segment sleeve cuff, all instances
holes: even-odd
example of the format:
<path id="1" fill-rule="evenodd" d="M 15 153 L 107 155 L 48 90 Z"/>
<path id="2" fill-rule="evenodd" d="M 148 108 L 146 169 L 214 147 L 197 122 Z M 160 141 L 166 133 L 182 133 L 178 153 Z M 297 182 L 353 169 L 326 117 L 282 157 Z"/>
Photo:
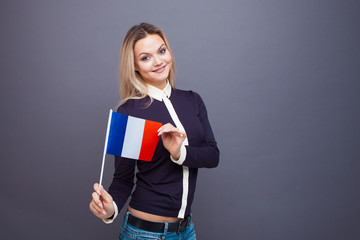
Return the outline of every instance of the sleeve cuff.
<path id="1" fill-rule="evenodd" d="M 115 210 L 114 216 L 113 214 L 112 218 L 104 219 L 102 219 L 104 223 L 109 224 L 113 222 L 117 216 L 118 214 L 118 208 L 115 202 L 116 201 L 113 201 L 113 205 Z"/>
<path id="2" fill-rule="evenodd" d="M 170 155 L 171 160 L 175 163 L 179 165 L 182 165 L 186 158 L 186 154 L 187 154 L 186 148 L 184 144 L 182 144 L 180 150 L 180 156 L 178 160 L 176 160 Z"/>

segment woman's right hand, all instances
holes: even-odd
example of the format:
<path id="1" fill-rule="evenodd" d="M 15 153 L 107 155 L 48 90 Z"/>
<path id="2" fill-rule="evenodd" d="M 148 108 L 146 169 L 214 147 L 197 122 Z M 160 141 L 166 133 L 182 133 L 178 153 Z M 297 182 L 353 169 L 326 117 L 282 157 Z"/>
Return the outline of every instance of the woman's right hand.
<path id="1" fill-rule="evenodd" d="M 104 190 L 102 186 L 100 188 L 98 183 L 94 183 L 94 191 L 92 194 L 92 200 L 89 205 L 90 210 L 94 213 L 93 214 L 99 218 L 103 219 L 110 218 L 115 212 L 114 206 L 113 204 L 113 200 L 110 194 L 105 190 Z"/>

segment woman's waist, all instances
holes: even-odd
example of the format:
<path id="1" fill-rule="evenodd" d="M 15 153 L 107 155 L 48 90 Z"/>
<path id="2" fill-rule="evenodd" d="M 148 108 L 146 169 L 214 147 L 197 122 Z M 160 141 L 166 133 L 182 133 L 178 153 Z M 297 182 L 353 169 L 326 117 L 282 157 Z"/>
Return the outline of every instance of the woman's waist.
<path id="1" fill-rule="evenodd" d="M 190 185 L 188 189 L 184 189 L 183 186 L 176 186 L 163 188 L 158 185 L 153 188 L 146 186 L 137 185 L 134 191 L 131 196 L 131 199 L 129 205 L 132 208 L 142 212 L 152 214 L 156 216 L 161 216 L 170 217 L 176 221 L 177 217 L 181 217 L 190 213 L 191 206 L 193 201 L 194 195 L 195 186 L 191 186 Z M 187 194 L 186 201 L 183 201 L 183 194 L 185 190 Z"/>
<path id="2" fill-rule="evenodd" d="M 128 211 L 134 216 L 141 219 L 153 222 L 174 222 L 180 220 L 180 218 L 174 217 L 162 216 L 145 212 L 143 211 L 137 210 L 129 206 L 128 207 Z"/>

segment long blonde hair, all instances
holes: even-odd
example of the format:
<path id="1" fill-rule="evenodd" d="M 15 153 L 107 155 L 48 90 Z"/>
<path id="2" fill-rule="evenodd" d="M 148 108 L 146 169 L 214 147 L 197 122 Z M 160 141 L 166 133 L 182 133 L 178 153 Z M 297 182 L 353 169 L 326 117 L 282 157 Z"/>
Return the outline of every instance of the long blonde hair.
<path id="1" fill-rule="evenodd" d="M 171 55 L 172 59 L 172 65 L 169 74 L 168 79 L 171 86 L 175 88 L 175 77 L 176 71 L 174 57 L 169 44 L 164 33 L 157 27 L 151 24 L 147 23 L 141 23 L 130 28 L 125 37 L 121 47 L 120 56 L 119 80 L 120 84 L 120 91 L 121 99 L 120 104 L 124 103 L 130 99 L 139 99 L 147 97 L 147 87 L 140 75 L 135 69 L 134 56 L 134 47 L 137 41 L 146 37 L 151 34 L 156 34 L 160 36 L 163 40 L 167 48 Z"/>

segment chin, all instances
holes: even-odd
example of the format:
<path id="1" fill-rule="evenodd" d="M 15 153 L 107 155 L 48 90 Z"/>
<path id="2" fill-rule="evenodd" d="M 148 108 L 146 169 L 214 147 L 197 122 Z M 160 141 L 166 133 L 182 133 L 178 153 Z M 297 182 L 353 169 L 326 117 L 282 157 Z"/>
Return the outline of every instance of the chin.
<path id="1" fill-rule="evenodd" d="M 160 82 L 166 81 L 168 78 L 169 74 L 163 74 L 160 76 L 155 76 L 153 79 L 153 81 Z"/>

